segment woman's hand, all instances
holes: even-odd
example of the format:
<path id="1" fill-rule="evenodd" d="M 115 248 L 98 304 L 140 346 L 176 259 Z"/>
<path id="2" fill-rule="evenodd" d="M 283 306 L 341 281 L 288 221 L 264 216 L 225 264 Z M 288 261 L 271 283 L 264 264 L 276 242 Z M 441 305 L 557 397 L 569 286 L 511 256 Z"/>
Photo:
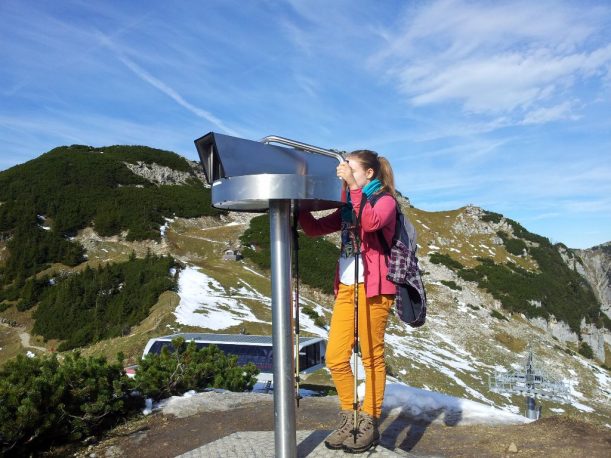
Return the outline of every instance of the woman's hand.
<path id="1" fill-rule="evenodd" d="M 336 172 L 338 177 L 342 179 L 350 189 L 357 189 L 358 186 L 354 177 L 352 169 L 348 162 L 341 162 L 337 167 Z"/>

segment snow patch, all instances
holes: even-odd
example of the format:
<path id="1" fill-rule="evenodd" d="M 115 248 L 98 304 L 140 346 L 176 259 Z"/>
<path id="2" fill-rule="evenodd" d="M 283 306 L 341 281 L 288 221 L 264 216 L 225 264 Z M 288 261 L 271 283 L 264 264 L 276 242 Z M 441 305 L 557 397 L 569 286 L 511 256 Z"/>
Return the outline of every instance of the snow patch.
<path id="1" fill-rule="evenodd" d="M 243 265 L 243 268 L 248 271 L 262 278 L 267 278 L 267 277 L 260 273 L 250 268 L 245 265 Z"/>
<path id="2" fill-rule="evenodd" d="M 257 318 L 251 311 L 249 307 L 241 301 L 246 300 L 254 300 L 271 307 L 271 300 L 258 292 L 244 281 L 241 282 L 247 286 L 236 290 L 228 291 L 217 281 L 192 266 L 188 266 L 180 273 L 178 282 L 180 301 L 174 313 L 177 322 L 181 324 L 201 327 L 213 330 L 220 330 L 241 324 L 245 321 L 252 322 L 266 322 Z"/>
<path id="3" fill-rule="evenodd" d="M 402 414 L 427 421 L 438 420 L 450 425 L 490 424 L 494 425 L 509 424 L 524 424 L 532 421 L 525 417 L 474 401 L 454 397 L 444 394 L 416 388 L 400 383 L 387 383 L 385 393 L 383 408 L 398 411 Z"/>
<path id="4" fill-rule="evenodd" d="M 175 219 L 171 219 L 166 217 L 164 218 L 165 222 L 160 228 L 160 234 L 162 238 L 165 238 L 166 233 L 169 226 L 169 225 L 175 221 Z"/>

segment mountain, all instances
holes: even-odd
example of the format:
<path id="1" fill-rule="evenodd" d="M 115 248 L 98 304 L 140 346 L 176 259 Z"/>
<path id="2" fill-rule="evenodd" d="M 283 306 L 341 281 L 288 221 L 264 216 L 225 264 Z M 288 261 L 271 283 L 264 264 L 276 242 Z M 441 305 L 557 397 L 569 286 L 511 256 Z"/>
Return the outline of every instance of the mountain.
<path id="1" fill-rule="evenodd" d="M 133 363 L 149 337 L 183 331 L 271 334 L 271 287 L 269 279 L 269 233 L 266 216 L 221 212 L 210 208 L 210 191 L 202 184 L 200 167 L 175 154 L 146 147 L 115 146 L 100 148 L 77 145 L 57 148 L 33 160 L 0 173 L 0 318 L 14 326 L 0 326 L 0 363 L 17 353 L 80 347 L 85 354 L 103 354 L 112 358 L 120 350 Z M 496 373 L 520 368 L 530 345 L 539 365 L 556 379 L 572 384 L 567 401 L 544 401 L 544 414 L 566 412 L 611 425 L 609 366 L 611 362 L 608 304 L 609 244 L 587 250 L 572 250 L 531 232 L 502 215 L 471 206 L 444 212 L 425 212 L 403 201 L 403 209 L 419 231 L 419 256 L 430 305 L 427 325 L 414 331 L 393 317 L 387 332 L 388 372 L 406 384 L 483 402 L 514 413 L 523 411 L 524 397 L 492 391 L 488 379 Z M 302 327 L 305 333 L 326 336 L 333 300 L 330 292 L 333 266 L 337 258 L 337 235 L 312 240 L 302 235 L 300 241 Z M 225 249 L 242 247 L 246 258 L 238 262 L 221 260 Z M 312 376 L 328 382 L 327 373 Z"/>
<path id="2" fill-rule="evenodd" d="M 607 317 L 611 318 L 611 242 L 609 242 L 584 250 L 572 250 L 581 262 L 574 265 L 578 270 L 590 283 L 598 300 L 601 304 L 601 310 Z"/>

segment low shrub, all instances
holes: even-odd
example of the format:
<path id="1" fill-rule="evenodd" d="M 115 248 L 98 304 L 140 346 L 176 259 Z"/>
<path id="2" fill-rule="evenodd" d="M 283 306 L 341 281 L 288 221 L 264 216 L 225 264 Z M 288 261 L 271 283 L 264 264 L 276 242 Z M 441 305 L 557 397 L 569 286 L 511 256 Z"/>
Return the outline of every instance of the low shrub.
<path id="1" fill-rule="evenodd" d="M 323 317 L 322 317 L 314 310 L 311 307 L 307 306 L 303 306 L 301 309 L 303 313 L 307 315 L 311 318 L 313 319 L 315 325 L 320 326 L 318 327 L 326 328 L 326 323 Z"/>
<path id="2" fill-rule="evenodd" d="M 185 343 L 184 339 L 180 337 L 172 341 L 171 349 L 164 346 L 160 354 L 149 354 L 140 360 L 139 367 L 134 379 L 136 389 L 145 396 L 156 400 L 182 394 L 190 390 L 201 390 L 212 387 L 226 389 L 232 391 L 244 391 L 253 389 L 259 371 L 254 364 L 249 363 L 245 366 L 237 366 L 237 356 L 228 356 L 216 346 L 211 345 L 198 349 L 193 341 Z"/>
<path id="3" fill-rule="evenodd" d="M 456 283 L 456 282 L 451 280 L 449 281 L 444 280 L 440 280 L 441 283 L 451 289 L 456 290 L 462 290 L 463 288 L 457 284 Z"/>
<path id="4" fill-rule="evenodd" d="M 490 314 L 493 317 L 497 319 L 502 320 L 509 321 L 509 319 L 502 314 L 495 310 L 492 310 Z"/>
<path id="5" fill-rule="evenodd" d="M 489 222 L 500 223 L 503 217 L 501 214 L 489 211 L 484 210 L 484 214 L 481 218 L 481 220 L 485 222 Z"/>
<path id="6" fill-rule="evenodd" d="M 482 278 L 482 274 L 478 271 L 474 269 L 470 269 L 464 268 L 457 271 L 457 275 L 461 278 L 466 281 L 479 282 Z"/>
<path id="7" fill-rule="evenodd" d="M 30 358 L 20 355 L 7 363 L 0 372 L 0 455 L 11 454 L 18 456 L 53 445 L 81 439 L 100 432 L 114 425 L 122 418 L 137 410 L 142 405 L 142 399 L 131 395 L 130 381 L 126 376 L 119 361 L 110 364 L 103 358 L 81 357 L 79 353 L 70 353 L 60 365 L 56 355 Z"/>
<path id="8" fill-rule="evenodd" d="M 237 357 L 226 355 L 214 345 L 198 350 L 194 343 L 186 344 L 180 337 L 172 342 L 174 350 L 164 349 L 160 355 L 151 354 L 140 361 L 140 368 L 134 380 L 127 378 L 122 365 L 123 355 L 119 354 L 115 363 L 100 357 L 83 357 L 77 352 L 67 353 L 61 364 L 56 355 L 30 358 L 20 355 L 5 364 L 0 370 L 0 456 L 23 456 L 36 455 L 52 446 L 64 444 L 102 433 L 128 417 L 137 414 L 143 405 L 145 396 L 158 400 L 173 395 L 180 395 L 189 390 L 199 390 L 210 387 L 239 391 L 250 390 L 254 385 L 259 370 L 252 364 L 237 366 Z"/>
<path id="9" fill-rule="evenodd" d="M 579 345 L 578 353 L 585 357 L 589 359 L 593 359 L 594 358 L 594 354 L 592 348 L 585 342 L 581 342 L 580 347 Z"/>
<path id="10" fill-rule="evenodd" d="M 465 268 L 460 262 L 455 260 L 446 254 L 442 254 L 435 252 L 430 254 L 429 258 L 432 263 L 437 264 L 441 264 L 453 270 L 459 270 Z"/>
<path id="11" fill-rule="evenodd" d="M 524 250 L 527 250 L 527 246 L 523 240 L 515 238 L 511 238 L 504 232 L 500 231 L 496 233 L 503 241 L 504 245 L 508 252 L 517 256 L 521 256 L 524 252 Z"/>

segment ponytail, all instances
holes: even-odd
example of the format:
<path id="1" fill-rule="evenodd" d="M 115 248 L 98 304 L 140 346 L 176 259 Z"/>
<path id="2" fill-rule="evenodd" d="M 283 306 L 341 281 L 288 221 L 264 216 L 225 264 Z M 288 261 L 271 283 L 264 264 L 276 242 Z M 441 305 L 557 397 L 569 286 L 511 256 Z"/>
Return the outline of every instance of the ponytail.
<path id="1" fill-rule="evenodd" d="M 396 197 L 396 193 L 392 168 L 389 162 L 385 157 L 379 156 L 376 152 L 368 150 L 357 150 L 348 154 L 348 157 L 353 157 L 360 162 L 365 169 L 369 169 L 370 168 L 374 170 L 374 178 L 378 178 L 382 184 L 382 190 Z"/>
<path id="2" fill-rule="evenodd" d="M 380 166 L 377 176 L 382 183 L 384 192 L 385 191 L 392 195 L 390 196 L 396 197 L 396 194 L 393 171 L 389 161 L 385 157 L 379 156 L 378 159 Z"/>

